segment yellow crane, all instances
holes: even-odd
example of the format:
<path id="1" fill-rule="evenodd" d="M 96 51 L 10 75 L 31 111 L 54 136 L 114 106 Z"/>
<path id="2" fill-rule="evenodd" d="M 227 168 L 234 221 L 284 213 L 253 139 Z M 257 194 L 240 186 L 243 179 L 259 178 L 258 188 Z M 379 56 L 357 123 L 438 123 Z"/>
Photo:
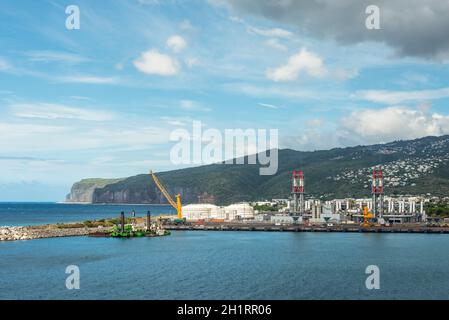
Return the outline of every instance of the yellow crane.
<path id="1" fill-rule="evenodd" d="M 364 217 L 363 227 L 368 227 L 370 226 L 369 221 L 370 219 L 374 218 L 374 215 L 370 212 L 369 212 L 367 207 L 365 205 L 364 210 L 363 219 Z"/>
<path id="2" fill-rule="evenodd" d="M 152 170 L 150 173 L 155 183 L 159 189 L 173 208 L 177 209 L 177 215 L 178 219 L 182 220 L 182 212 L 181 195 L 179 194 L 176 195 L 176 203 L 167 191 L 164 186 L 157 177 Z"/>

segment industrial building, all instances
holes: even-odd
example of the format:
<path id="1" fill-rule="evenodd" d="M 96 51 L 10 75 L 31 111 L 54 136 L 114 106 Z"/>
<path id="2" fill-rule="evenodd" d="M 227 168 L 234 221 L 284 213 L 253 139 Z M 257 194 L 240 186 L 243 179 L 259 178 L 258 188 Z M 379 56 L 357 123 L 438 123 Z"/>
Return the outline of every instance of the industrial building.
<path id="1" fill-rule="evenodd" d="M 364 218 L 364 209 L 366 206 L 376 220 L 383 223 L 425 222 L 427 218 L 424 210 L 426 199 L 419 197 L 390 197 L 384 196 L 384 172 L 380 169 L 374 169 L 372 179 L 372 195 L 370 198 L 354 199 L 350 198 L 325 201 L 318 199 L 305 199 L 305 176 L 303 170 L 294 170 L 292 174 L 292 197 L 283 209 L 278 211 L 288 215 L 271 215 L 271 221 L 274 223 L 286 223 L 289 221 L 297 223 L 301 221 L 312 223 L 326 223 L 333 222 L 337 223 L 350 222 L 360 223 Z M 262 221 L 267 221 L 266 216 Z"/>
<path id="2" fill-rule="evenodd" d="M 279 225 L 305 223 L 319 224 L 324 223 L 360 223 L 366 221 L 365 208 L 367 208 L 374 221 L 381 224 L 420 222 L 426 222 L 425 204 L 426 199 L 419 197 L 392 197 L 384 196 L 383 170 L 377 169 L 373 171 L 371 197 L 358 199 L 348 198 L 323 201 L 319 199 L 305 199 L 305 173 L 300 170 L 294 170 L 292 174 L 292 186 L 291 199 L 279 199 L 268 201 L 260 201 L 253 204 L 258 205 L 267 205 L 277 208 L 276 212 L 261 212 L 256 215 L 252 206 L 248 203 L 238 203 L 222 207 L 211 204 L 191 204 L 182 207 L 183 217 L 188 221 L 208 220 L 223 221 L 246 221 L 251 220 L 261 223 L 269 223 Z"/>
<path id="3" fill-rule="evenodd" d="M 348 198 L 346 199 L 336 199 L 327 201 L 323 201 L 315 199 L 309 199 L 305 201 L 305 214 L 310 216 L 309 221 L 314 222 L 322 221 L 323 214 L 327 218 L 332 215 L 329 219 L 336 220 L 348 220 L 352 217 L 361 218 L 363 214 L 363 209 L 365 206 L 372 212 L 374 211 L 373 198 L 364 198 L 358 199 Z M 382 202 L 381 204 L 383 208 L 381 212 L 380 211 L 374 216 L 378 219 L 382 218 L 387 222 L 393 223 L 416 222 L 426 221 L 426 213 L 424 209 L 426 199 L 419 197 L 382 197 Z M 381 202 L 377 202 L 378 207 Z M 357 222 L 359 220 L 353 219 Z M 341 217 L 338 219 L 337 216 Z"/>
<path id="4" fill-rule="evenodd" d="M 226 221 L 243 220 L 254 219 L 254 210 L 252 206 L 247 203 L 238 203 L 236 204 L 232 204 L 228 206 L 222 207 L 211 204 L 190 204 L 182 207 L 183 215 L 186 220 L 191 221 L 214 219 Z"/>
<path id="5" fill-rule="evenodd" d="M 227 221 L 238 220 L 253 219 L 254 217 L 254 210 L 252 206 L 248 203 L 237 203 L 239 204 L 234 204 L 224 207 L 224 214 L 223 219 Z"/>
<path id="6" fill-rule="evenodd" d="M 296 221 L 297 223 L 298 218 L 296 219 L 292 216 L 284 214 L 275 214 L 277 215 L 272 215 L 270 221 L 272 224 L 279 225 L 285 225 L 294 224 Z"/>

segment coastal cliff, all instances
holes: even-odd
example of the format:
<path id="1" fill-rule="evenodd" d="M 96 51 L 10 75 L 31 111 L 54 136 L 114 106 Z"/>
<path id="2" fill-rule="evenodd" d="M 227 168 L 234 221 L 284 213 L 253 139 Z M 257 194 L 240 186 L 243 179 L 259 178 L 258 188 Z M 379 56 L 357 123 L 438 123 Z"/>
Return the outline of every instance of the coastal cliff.
<path id="1" fill-rule="evenodd" d="M 93 197 L 94 191 L 98 188 L 102 188 L 110 184 L 117 183 L 122 179 L 84 179 L 75 183 L 72 187 L 70 193 L 66 197 L 65 202 L 70 203 L 93 203 Z"/>

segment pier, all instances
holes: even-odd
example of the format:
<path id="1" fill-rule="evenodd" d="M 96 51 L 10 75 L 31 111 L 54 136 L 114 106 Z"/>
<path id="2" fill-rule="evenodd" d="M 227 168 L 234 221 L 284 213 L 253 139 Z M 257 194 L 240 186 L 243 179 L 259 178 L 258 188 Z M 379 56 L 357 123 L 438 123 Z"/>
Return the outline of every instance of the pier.
<path id="1" fill-rule="evenodd" d="M 285 225 L 281 226 L 270 224 L 246 224 L 240 223 L 238 224 L 218 224 L 196 225 L 176 225 L 168 224 L 164 225 L 165 230 L 182 231 L 244 231 L 267 232 L 338 232 L 361 233 L 417 233 L 440 234 L 449 234 L 449 228 L 439 227 L 432 227 L 416 225 L 401 225 L 386 227 L 364 227 L 356 225 L 315 226 L 295 225 Z"/>

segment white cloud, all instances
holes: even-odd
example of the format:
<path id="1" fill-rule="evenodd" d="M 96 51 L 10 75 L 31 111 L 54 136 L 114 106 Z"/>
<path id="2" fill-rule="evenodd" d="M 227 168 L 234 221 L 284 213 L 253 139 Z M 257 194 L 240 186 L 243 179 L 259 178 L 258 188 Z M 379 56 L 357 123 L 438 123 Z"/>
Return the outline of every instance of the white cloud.
<path id="1" fill-rule="evenodd" d="M 65 52 L 51 51 L 32 51 L 26 53 L 30 61 L 51 62 L 53 61 L 71 63 L 78 63 L 88 61 L 88 59 L 79 55 L 74 54 Z"/>
<path id="2" fill-rule="evenodd" d="M 195 101 L 189 100 L 182 100 L 180 103 L 180 107 L 185 110 L 198 111 L 204 111 L 208 112 L 212 110 L 211 109 L 207 107 L 205 107 L 199 103 Z"/>
<path id="3" fill-rule="evenodd" d="M 347 69 L 337 68 L 332 72 L 336 79 L 339 80 L 343 81 L 351 79 L 356 77 L 359 75 L 359 71 L 356 69 Z"/>
<path id="4" fill-rule="evenodd" d="M 315 54 L 310 52 L 303 48 L 298 54 L 291 56 L 286 64 L 277 68 L 273 69 L 268 69 L 266 73 L 268 79 L 278 82 L 289 81 L 296 80 L 301 72 L 304 72 L 311 76 L 316 77 L 322 77 L 327 75 L 328 71 L 324 66 L 323 62 L 321 58 Z"/>
<path id="5" fill-rule="evenodd" d="M 120 71 L 124 69 L 124 67 L 123 63 L 118 63 L 114 65 L 115 69 Z"/>
<path id="6" fill-rule="evenodd" d="M 182 37 L 178 35 L 175 35 L 168 38 L 166 43 L 169 48 L 176 53 L 178 53 L 182 51 L 187 47 L 187 43 L 186 40 Z"/>
<path id="7" fill-rule="evenodd" d="M 8 62 L 4 59 L 0 57 L 0 71 L 5 71 L 11 68 L 10 67 L 10 66 Z"/>
<path id="8" fill-rule="evenodd" d="M 71 99 L 80 100 L 91 100 L 91 98 L 85 96 L 81 96 L 73 95 L 75 96 L 70 96 Z"/>
<path id="9" fill-rule="evenodd" d="M 323 120 L 321 119 L 311 119 L 306 122 L 306 123 L 308 127 L 321 127 L 323 123 Z"/>
<path id="10" fill-rule="evenodd" d="M 429 100 L 445 98 L 449 97 L 449 87 L 444 88 L 436 89 L 429 90 L 409 91 L 397 91 L 375 90 L 369 90 L 359 91 L 353 96 L 358 99 L 366 100 L 381 103 L 390 104 L 394 104 L 403 102 L 408 101 L 425 100 Z"/>
<path id="11" fill-rule="evenodd" d="M 244 23 L 244 21 L 241 17 L 235 16 L 231 16 L 230 15 L 229 20 L 236 23 Z"/>
<path id="12" fill-rule="evenodd" d="M 428 112 L 428 108 L 422 108 L 414 109 L 402 106 L 396 106 L 379 109 L 364 109 L 354 110 L 348 115 L 337 120 L 334 124 L 330 123 L 323 127 L 323 120 L 317 119 L 313 119 L 306 122 L 308 129 L 302 128 L 294 135 L 281 137 L 281 143 L 283 148 L 287 147 L 298 150 L 325 150 L 337 147 L 344 147 L 360 145 L 368 145 L 380 143 L 386 143 L 398 140 L 408 140 L 420 138 L 428 136 L 439 136 L 449 134 L 449 115 Z"/>
<path id="13" fill-rule="evenodd" d="M 41 103 L 35 104 L 15 104 L 10 106 L 11 111 L 14 116 L 22 118 L 34 118 L 54 120 L 57 119 L 71 119 L 93 121 L 105 121 L 113 119 L 115 116 L 111 113 L 103 111 L 94 111 L 71 107 L 57 104 Z"/>
<path id="14" fill-rule="evenodd" d="M 200 64 L 200 63 L 199 59 L 190 57 L 190 58 L 185 59 L 185 64 L 190 68 L 191 68 Z"/>
<path id="15" fill-rule="evenodd" d="M 138 0 L 139 3 L 145 5 L 157 5 L 161 4 L 161 1 L 159 0 Z"/>
<path id="16" fill-rule="evenodd" d="M 140 57 L 133 62 L 134 66 L 140 71 L 147 74 L 157 75 L 164 76 L 171 76 L 175 75 L 180 71 L 180 67 L 178 61 L 174 59 L 167 55 L 159 53 L 156 49 L 152 49 L 143 53 L 142 53 Z"/>
<path id="17" fill-rule="evenodd" d="M 276 84 L 272 85 L 262 85 L 260 86 L 247 83 L 236 82 L 234 83 L 228 83 L 223 85 L 224 90 L 234 93 L 236 92 L 251 96 L 258 98 L 278 98 L 294 100 L 294 101 L 299 99 L 304 100 L 324 101 L 328 104 L 330 100 L 347 101 L 348 94 L 344 91 L 328 90 L 327 91 L 303 88 L 298 88 L 294 86 L 285 87 Z"/>
<path id="18" fill-rule="evenodd" d="M 0 122 L 0 149 L 6 154 L 29 154 L 31 149 L 35 155 L 40 152 L 51 153 L 61 155 L 65 152 L 72 152 L 82 150 L 88 150 L 94 153 L 96 149 L 101 149 L 103 153 L 107 151 L 121 151 L 146 149 L 156 144 L 165 144 L 169 142 L 169 137 L 170 131 L 163 127 L 153 126 L 149 127 L 144 124 L 114 122 L 96 126 L 88 126 L 78 125 L 78 122 L 61 124 L 56 124 L 58 122 L 51 122 L 55 124 L 34 124 L 28 122 L 33 120 L 23 118 L 22 121 L 8 122 Z"/>
<path id="19" fill-rule="evenodd" d="M 177 117 L 169 116 L 165 116 L 161 117 L 162 122 L 163 121 L 167 124 L 171 126 L 182 127 L 180 126 L 185 126 L 192 123 L 193 119 L 189 117 L 181 117 L 175 116 Z"/>
<path id="20" fill-rule="evenodd" d="M 290 31 L 279 28 L 266 29 L 249 26 L 247 28 L 247 32 L 256 34 L 267 37 L 284 38 L 289 38 L 293 36 L 293 35 Z"/>
<path id="21" fill-rule="evenodd" d="M 279 107 L 271 104 L 262 103 L 258 103 L 259 106 L 271 109 L 279 109 Z"/>
<path id="22" fill-rule="evenodd" d="M 288 49 L 285 45 L 281 44 L 278 39 L 274 38 L 271 38 L 264 42 L 264 44 L 268 46 L 276 49 L 282 51 L 287 51 Z"/>
<path id="23" fill-rule="evenodd" d="M 421 110 L 416 110 L 398 106 L 379 109 L 365 109 L 354 111 L 349 115 L 341 120 L 341 129 L 348 131 L 349 136 L 354 135 L 367 143 L 372 143 L 387 142 L 400 139 L 413 139 L 431 135 L 439 136 L 440 135 L 449 134 L 449 116 L 445 116 L 437 113 L 431 114 Z"/>
<path id="24" fill-rule="evenodd" d="M 77 75 L 73 76 L 66 76 L 57 78 L 56 80 L 64 82 L 72 83 L 91 84 L 115 84 L 119 83 L 119 82 L 118 78 L 114 77 L 103 77 L 87 75 Z"/>
<path id="25" fill-rule="evenodd" d="M 192 24 L 189 20 L 186 19 L 184 20 L 180 23 L 180 28 L 185 31 L 194 31 L 198 29 L 194 26 Z"/>

